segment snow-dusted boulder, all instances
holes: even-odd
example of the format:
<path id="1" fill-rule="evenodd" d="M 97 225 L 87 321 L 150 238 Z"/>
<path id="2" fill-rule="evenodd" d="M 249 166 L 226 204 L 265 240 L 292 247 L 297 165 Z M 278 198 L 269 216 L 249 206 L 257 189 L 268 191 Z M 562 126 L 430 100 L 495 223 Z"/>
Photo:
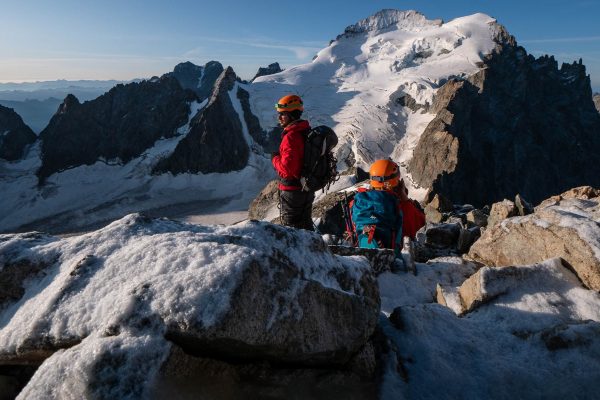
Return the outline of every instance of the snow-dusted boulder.
<path id="1" fill-rule="evenodd" d="M 536 209 L 541 209 L 551 205 L 557 205 L 561 200 L 568 199 L 574 199 L 591 200 L 600 197 L 600 189 L 597 189 L 590 186 L 581 186 L 569 190 L 558 195 L 553 196 L 545 200 L 536 207 Z"/>
<path id="2" fill-rule="evenodd" d="M 568 198 L 570 191 L 537 207 L 534 214 L 506 219 L 501 223 L 487 229 L 479 240 L 471 248 L 467 256 L 488 266 L 503 266 L 531 264 L 555 257 L 561 257 L 570 265 L 584 284 L 591 289 L 600 290 L 600 196 L 588 199 Z"/>
<path id="3" fill-rule="evenodd" d="M 95 334 L 86 338 L 79 344 L 65 350 L 60 350 L 55 353 L 42 364 L 16 399 L 133 399 L 146 398 L 151 391 L 152 382 L 160 366 L 168 356 L 171 344 L 160 336 L 153 334 L 136 334 L 124 331 L 121 335 L 101 337 Z"/>
<path id="4" fill-rule="evenodd" d="M 437 304 L 425 304 L 416 296 L 401 303 L 381 325 L 391 345 L 387 361 L 389 366 L 380 390 L 384 399 L 410 398 L 439 399 L 579 398 L 593 398 L 597 392 L 597 383 L 600 377 L 600 296 L 594 291 L 585 289 L 574 275 L 556 259 L 534 265 L 511 268 L 484 268 L 478 273 L 486 296 L 495 297 L 462 317 Z M 418 270 L 424 274 L 405 286 L 416 293 L 420 283 L 429 283 L 434 271 L 425 272 L 421 263 Z M 389 310 L 388 299 L 383 300 L 383 294 L 392 292 L 382 287 L 382 308 Z M 451 282 L 441 276 L 439 280 L 445 287 L 454 286 L 459 280 Z M 440 270 L 432 264 L 430 269 Z"/>
<path id="5" fill-rule="evenodd" d="M 531 266 L 511 266 L 498 268 L 494 267 L 483 267 L 461 284 L 458 290 L 461 308 L 459 314 L 473 310 L 481 304 L 492 300 L 501 295 L 515 291 L 522 290 L 524 285 L 534 285 L 541 279 L 548 279 L 547 275 L 556 277 L 557 281 L 564 282 L 570 285 L 579 286 L 579 282 L 567 271 L 560 258 L 555 258 L 545 262 L 544 264 L 535 264 Z M 540 278 L 540 274 L 545 275 Z"/>
<path id="6" fill-rule="evenodd" d="M 21 265 L 35 265 L 26 278 L 19 278 L 24 288 L 20 294 L 3 297 L 0 314 L 0 364 L 40 363 L 50 355 L 31 382 L 45 382 L 43 374 L 50 373 L 53 381 L 71 381 L 76 392 L 95 380 L 112 380 L 101 371 L 108 369 L 117 376 L 122 364 L 110 368 L 112 358 L 131 360 L 131 365 L 157 363 L 140 372 L 133 369 L 129 374 L 151 377 L 168 355 L 171 340 L 190 353 L 229 359 L 267 360 L 312 365 L 345 363 L 363 347 L 375 329 L 379 313 L 378 287 L 368 264 L 362 257 L 341 257 L 333 255 L 318 235 L 261 222 L 247 222 L 232 226 L 197 226 L 132 214 L 98 231 L 63 239 L 42 235 L 0 235 L 0 276 L 3 281 Z M 67 365 L 81 365 L 91 379 L 79 375 Z M 138 378 L 132 378 L 136 385 L 144 385 Z M 102 365 L 103 353 L 108 361 L 109 365 Z"/>

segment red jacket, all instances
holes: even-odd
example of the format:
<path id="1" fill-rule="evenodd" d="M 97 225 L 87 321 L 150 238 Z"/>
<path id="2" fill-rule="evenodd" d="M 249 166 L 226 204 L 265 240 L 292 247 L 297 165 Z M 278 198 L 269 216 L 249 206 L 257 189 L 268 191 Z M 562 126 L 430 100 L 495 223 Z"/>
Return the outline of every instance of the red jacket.
<path id="1" fill-rule="evenodd" d="M 280 178 L 279 189 L 284 190 L 301 190 L 300 178 L 303 163 L 305 138 L 304 134 L 311 129 L 308 121 L 303 120 L 299 120 L 292 123 L 285 128 L 282 134 L 282 140 L 279 149 L 279 154 L 273 157 L 272 163 Z"/>
<path id="2" fill-rule="evenodd" d="M 399 199 L 398 202 L 398 209 L 403 213 L 402 226 L 402 235 L 410 237 L 411 239 L 415 239 L 416 234 L 419 229 L 425 225 L 426 221 L 425 214 L 419 209 L 415 205 L 411 199 L 403 201 Z M 399 197 L 397 193 L 393 191 L 388 191 L 388 193 L 392 193 L 394 196 Z M 370 190 L 365 188 L 358 188 L 359 192 Z M 349 203 L 350 211 L 352 208 L 352 204 L 354 200 Z"/>
<path id="3" fill-rule="evenodd" d="M 403 236 L 407 236 L 414 240 L 418 230 L 425 225 L 426 221 L 424 213 L 416 207 L 412 200 L 408 200 L 402 201 L 401 199 L 399 202 L 399 207 L 402 211 L 403 215 L 403 225 L 402 230 Z"/>

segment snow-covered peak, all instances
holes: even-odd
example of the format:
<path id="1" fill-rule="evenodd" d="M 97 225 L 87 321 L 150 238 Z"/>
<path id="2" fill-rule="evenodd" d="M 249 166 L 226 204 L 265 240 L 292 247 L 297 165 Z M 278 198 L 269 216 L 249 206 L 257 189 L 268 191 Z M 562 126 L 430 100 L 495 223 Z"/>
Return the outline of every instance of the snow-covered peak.
<path id="1" fill-rule="evenodd" d="M 396 29 L 417 32 L 430 27 L 442 25 L 442 20 L 429 20 L 422 14 L 413 10 L 404 11 L 392 9 L 383 9 L 375 14 L 356 23 L 347 27 L 344 32 L 346 34 L 353 34 L 367 32 L 378 32 L 395 26 Z"/>
<path id="2" fill-rule="evenodd" d="M 480 70 L 487 55 L 491 54 L 500 42 L 498 36 L 501 28 L 491 16 L 479 13 L 445 22 L 429 19 L 416 11 L 383 10 L 347 28 L 345 32 L 318 53 L 311 63 L 289 68 L 282 72 L 257 78 L 248 88 L 253 113 L 258 116 L 262 127 L 268 130 L 277 125 L 273 103 L 285 94 L 294 93 L 303 97 L 306 117 L 313 125 L 327 125 L 333 128 L 340 138 L 336 154 L 342 170 L 353 164 L 366 169 L 374 159 L 390 157 L 401 164 L 408 162 L 421 134 L 434 116 L 426 111 L 438 89 L 450 79 L 466 79 Z M 410 109 L 403 105 L 410 96 L 416 106 Z M 426 191 L 416 193 L 414 184 L 410 192 L 418 198 Z M 404 170 L 405 182 L 411 183 L 410 175 Z"/>

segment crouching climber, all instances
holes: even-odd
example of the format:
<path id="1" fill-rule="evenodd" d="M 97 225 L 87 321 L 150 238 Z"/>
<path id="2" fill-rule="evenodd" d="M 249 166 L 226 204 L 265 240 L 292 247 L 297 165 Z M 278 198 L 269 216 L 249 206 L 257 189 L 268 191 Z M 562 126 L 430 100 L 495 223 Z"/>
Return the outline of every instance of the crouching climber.
<path id="1" fill-rule="evenodd" d="M 401 250 L 403 237 L 406 236 L 414 239 L 417 231 L 425 224 L 425 216 L 421 209 L 408 196 L 408 191 L 400 175 L 398 166 L 394 161 L 382 159 L 374 162 L 370 169 L 370 188 L 361 188 L 355 195 L 350 208 L 356 246 L 364 248 L 393 248 L 398 255 Z"/>

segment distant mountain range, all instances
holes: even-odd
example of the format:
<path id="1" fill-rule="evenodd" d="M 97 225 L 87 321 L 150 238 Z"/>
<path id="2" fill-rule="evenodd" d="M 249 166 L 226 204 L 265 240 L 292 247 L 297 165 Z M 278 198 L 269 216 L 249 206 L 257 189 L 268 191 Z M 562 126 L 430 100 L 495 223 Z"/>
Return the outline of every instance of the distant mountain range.
<path id="1" fill-rule="evenodd" d="M 0 91 L 30 91 L 30 92 L 42 90 L 58 89 L 62 89 L 71 87 L 86 88 L 92 89 L 97 88 L 109 88 L 117 84 L 138 81 L 141 79 L 127 81 L 115 80 L 70 80 L 61 79 L 57 80 L 47 81 L 25 82 L 15 83 L 10 82 L 6 83 L 0 83 Z"/>
<path id="2" fill-rule="evenodd" d="M 430 20 L 416 11 L 383 10 L 348 27 L 309 63 L 282 71 L 274 64 L 260 71 L 251 83 L 240 80 L 233 70 L 213 61 L 202 66 L 184 62 L 162 76 L 138 82 L 120 83 L 88 102 L 72 94 L 66 96 L 35 141 L 14 134 L 10 126 L 0 126 L 0 146 L 22 155 L 16 160 L 0 161 L 0 231 L 40 229 L 70 230 L 100 221 L 115 219 L 129 212 L 162 208 L 183 203 L 244 207 L 274 175 L 268 156 L 280 136 L 273 104 L 284 94 L 297 93 L 304 99 L 305 115 L 313 125 L 329 125 L 339 134 L 337 150 L 338 170 L 366 169 L 374 159 L 389 157 L 399 162 L 412 196 L 422 200 L 438 192 L 458 203 L 470 201 L 479 206 L 520 194 L 533 203 L 569 188 L 585 184 L 600 186 L 600 115 L 594 107 L 589 78 L 582 63 L 558 65 L 552 57 L 531 57 L 495 19 L 481 13 L 449 21 Z"/>
<path id="3" fill-rule="evenodd" d="M 139 81 L 137 80 L 127 82 L 114 80 L 78 80 L 74 81 L 62 80 L 54 81 L 48 81 L 17 83 L 0 83 L 0 105 L 14 109 L 34 132 L 38 133 L 45 128 L 62 101 L 67 95 L 72 94 L 82 101 L 93 100 L 118 84 Z"/>
<path id="4" fill-rule="evenodd" d="M 0 100 L 0 105 L 14 109 L 22 118 L 25 123 L 36 133 L 41 132 L 48 124 L 51 118 L 56 112 L 62 100 L 54 97 L 51 97 L 44 100 L 30 99 L 22 101 L 10 100 Z"/>

